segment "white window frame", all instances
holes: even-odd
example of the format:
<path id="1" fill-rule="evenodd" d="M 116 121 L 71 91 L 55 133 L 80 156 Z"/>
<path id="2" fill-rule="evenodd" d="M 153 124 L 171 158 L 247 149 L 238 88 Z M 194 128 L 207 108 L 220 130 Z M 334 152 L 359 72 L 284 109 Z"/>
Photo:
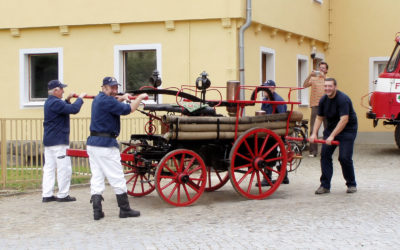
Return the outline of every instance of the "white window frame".
<path id="1" fill-rule="evenodd" d="M 125 83 L 123 82 L 124 76 L 124 60 L 123 62 L 124 57 L 123 55 L 124 51 L 141 50 L 156 50 L 157 69 L 159 72 L 159 77 L 163 78 L 162 77 L 162 48 L 161 44 L 134 44 L 130 45 L 114 45 L 114 76 L 117 80 L 117 81 L 123 85 L 119 87 L 119 91 L 125 91 Z M 147 104 L 153 104 L 156 102 L 153 100 L 142 101 Z M 159 103 L 162 103 L 162 95 L 158 96 Z"/>
<path id="2" fill-rule="evenodd" d="M 275 55 L 276 53 L 274 49 L 265 47 L 260 47 L 260 82 L 262 85 L 262 58 L 263 54 L 268 54 L 272 56 L 268 57 L 267 55 L 267 65 L 266 74 L 267 76 L 270 75 L 272 79 L 265 79 L 267 80 L 271 80 L 275 81 Z M 273 66 L 268 66 L 271 65 Z M 271 63 L 268 63 L 269 62 Z"/>
<path id="3" fill-rule="evenodd" d="M 20 89 L 20 107 L 21 109 L 33 107 L 41 107 L 44 105 L 44 101 L 30 101 L 29 94 L 30 85 L 29 73 L 30 69 L 29 60 L 29 55 L 36 54 L 58 54 L 58 80 L 63 81 L 63 48 L 31 48 L 29 49 L 20 49 L 19 54 L 20 59 L 19 62 L 19 67 Z"/>
<path id="4" fill-rule="evenodd" d="M 370 57 L 369 60 L 369 92 L 370 92 L 374 91 L 374 87 L 373 83 L 375 79 L 374 75 L 377 70 L 376 66 L 378 66 L 374 63 L 379 62 L 385 62 L 387 63 L 389 61 L 390 57 Z"/>
<path id="5" fill-rule="evenodd" d="M 309 57 L 307 56 L 298 54 L 297 57 L 297 64 L 296 77 L 298 85 L 298 87 L 302 87 L 303 87 L 303 83 L 306 78 L 308 74 L 309 62 Z M 309 106 L 309 88 L 305 88 L 300 91 L 298 91 L 298 101 L 302 101 L 301 102 L 300 106 Z M 302 74 L 304 74 L 305 78 L 303 79 L 299 79 L 299 70 L 298 63 L 300 60 L 303 61 L 305 61 L 306 64 L 303 70 Z M 301 93 L 301 97 L 300 99 L 300 95 Z"/>

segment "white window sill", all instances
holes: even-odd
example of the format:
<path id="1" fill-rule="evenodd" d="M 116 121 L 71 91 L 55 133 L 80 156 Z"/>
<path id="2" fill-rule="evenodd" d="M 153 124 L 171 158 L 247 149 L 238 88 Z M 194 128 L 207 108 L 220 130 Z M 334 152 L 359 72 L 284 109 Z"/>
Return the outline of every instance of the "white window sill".
<path id="1" fill-rule="evenodd" d="M 39 107 L 43 107 L 45 102 L 43 101 L 39 101 L 35 102 L 31 102 L 25 103 L 22 104 L 22 108 L 32 108 Z"/>

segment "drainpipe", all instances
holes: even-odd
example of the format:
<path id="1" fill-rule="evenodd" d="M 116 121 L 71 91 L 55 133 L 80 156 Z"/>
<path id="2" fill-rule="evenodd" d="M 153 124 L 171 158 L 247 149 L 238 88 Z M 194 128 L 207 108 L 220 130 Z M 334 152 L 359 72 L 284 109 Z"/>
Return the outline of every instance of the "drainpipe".
<path id="1" fill-rule="evenodd" d="M 247 0 L 246 15 L 246 23 L 240 28 L 239 35 L 239 62 L 240 66 L 239 70 L 240 84 L 242 86 L 244 86 L 245 82 L 244 63 L 244 33 L 247 28 L 251 25 L 252 19 L 251 21 L 252 15 L 251 17 L 252 12 L 251 5 L 252 1 L 251 0 Z M 244 90 L 242 87 L 240 94 L 240 99 L 244 101 Z"/>

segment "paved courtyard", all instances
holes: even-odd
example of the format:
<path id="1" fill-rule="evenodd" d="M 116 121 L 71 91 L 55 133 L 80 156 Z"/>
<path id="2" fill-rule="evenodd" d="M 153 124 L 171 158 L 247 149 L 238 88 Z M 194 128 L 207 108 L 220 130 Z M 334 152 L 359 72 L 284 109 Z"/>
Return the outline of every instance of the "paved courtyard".
<path id="1" fill-rule="evenodd" d="M 220 190 L 210 193 L 205 193 L 194 205 L 187 207 L 172 207 L 160 199 L 155 191 L 144 198 L 130 198 L 131 207 L 141 211 L 142 216 L 138 218 L 119 219 L 115 196 L 108 185 L 104 197 L 103 208 L 107 217 L 97 222 L 93 219 L 88 186 L 72 188 L 71 195 L 77 196 L 77 202 L 67 203 L 41 203 L 41 192 L 5 197 L 0 197 L 0 249 L 201 249 L 398 249 L 400 233 L 400 152 L 394 145 L 356 145 L 354 160 L 359 191 L 354 194 L 345 194 L 346 189 L 339 165 L 336 159 L 331 194 L 318 196 L 313 193 L 319 185 L 319 159 L 305 157 L 299 169 L 289 175 L 290 185 L 281 185 L 273 195 L 264 200 L 246 200 L 238 195 L 229 182 Z"/>

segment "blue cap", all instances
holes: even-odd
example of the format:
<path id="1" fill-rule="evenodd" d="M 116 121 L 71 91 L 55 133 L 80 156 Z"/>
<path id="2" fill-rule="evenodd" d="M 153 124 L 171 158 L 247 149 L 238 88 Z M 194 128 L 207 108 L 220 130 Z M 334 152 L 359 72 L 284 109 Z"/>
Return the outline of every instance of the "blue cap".
<path id="1" fill-rule="evenodd" d="M 120 85 L 114 77 L 105 77 L 103 80 L 103 86 L 105 85 L 114 86 L 116 85 Z"/>
<path id="2" fill-rule="evenodd" d="M 58 80 L 52 80 L 48 82 L 48 90 L 50 90 L 58 87 L 60 88 L 64 88 L 68 86 L 64 84 L 63 84 Z"/>
<path id="3" fill-rule="evenodd" d="M 267 82 L 263 83 L 263 86 L 276 86 L 275 82 L 272 80 L 268 80 Z"/>

